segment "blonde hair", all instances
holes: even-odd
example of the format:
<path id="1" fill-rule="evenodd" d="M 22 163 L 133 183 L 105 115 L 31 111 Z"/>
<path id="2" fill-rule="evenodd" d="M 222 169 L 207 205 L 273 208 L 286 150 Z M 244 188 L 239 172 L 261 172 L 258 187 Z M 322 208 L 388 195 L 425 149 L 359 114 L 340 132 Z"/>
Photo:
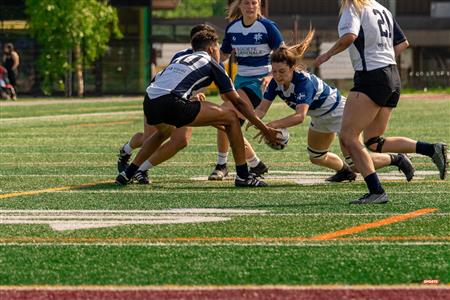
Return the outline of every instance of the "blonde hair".
<path id="1" fill-rule="evenodd" d="M 235 0 L 230 4 L 228 9 L 227 10 L 227 20 L 232 21 L 233 21 L 242 17 L 242 13 L 239 7 L 239 6 L 243 0 Z M 258 10 L 257 15 L 258 18 L 262 16 L 261 9 L 261 0 L 258 0 L 259 6 Z"/>
<path id="2" fill-rule="evenodd" d="M 299 43 L 292 46 L 282 46 L 276 50 L 275 49 L 271 55 L 271 63 L 275 62 L 280 63 L 284 62 L 290 67 L 295 67 L 299 69 L 304 69 L 303 65 L 301 64 L 301 60 L 309 47 L 313 39 L 315 32 L 314 28 L 310 28 L 305 38 Z"/>
<path id="3" fill-rule="evenodd" d="M 343 10 L 351 6 L 352 5 L 354 6 L 358 13 L 360 13 L 365 6 L 369 5 L 371 0 L 341 0 L 341 5 L 340 14 L 342 14 Z"/>

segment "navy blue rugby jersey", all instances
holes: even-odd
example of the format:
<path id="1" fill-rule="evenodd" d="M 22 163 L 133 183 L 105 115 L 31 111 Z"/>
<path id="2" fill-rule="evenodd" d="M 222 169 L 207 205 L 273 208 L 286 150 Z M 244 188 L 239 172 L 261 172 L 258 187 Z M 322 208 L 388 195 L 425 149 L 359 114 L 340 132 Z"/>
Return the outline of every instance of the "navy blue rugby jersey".
<path id="1" fill-rule="evenodd" d="M 309 104 L 308 115 L 316 117 L 325 115 L 334 110 L 338 105 L 341 100 L 340 92 L 337 89 L 330 86 L 316 76 L 307 72 L 295 70 L 294 72 L 292 80 L 288 89 L 284 89 L 283 85 L 278 85 L 274 79 L 271 80 L 264 95 L 264 99 L 272 101 L 278 96 L 291 108 L 295 110 L 297 105 L 304 104 Z"/>

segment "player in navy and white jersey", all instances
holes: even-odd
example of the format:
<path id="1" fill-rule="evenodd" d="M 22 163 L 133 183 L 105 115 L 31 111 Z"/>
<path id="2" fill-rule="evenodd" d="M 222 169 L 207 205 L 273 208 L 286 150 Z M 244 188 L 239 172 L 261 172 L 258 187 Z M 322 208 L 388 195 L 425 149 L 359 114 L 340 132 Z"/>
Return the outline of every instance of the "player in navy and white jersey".
<path id="1" fill-rule="evenodd" d="M 261 15 L 261 5 L 260 0 L 235 0 L 230 5 L 228 13 L 228 19 L 232 22 L 227 26 L 221 48 L 221 60 L 225 62 L 234 52 L 237 62 L 237 74 L 234 81 L 235 87 L 242 98 L 250 103 L 255 107 L 261 102 L 262 94 L 270 80 L 270 54 L 272 50 L 276 49 L 283 44 L 283 39 L 277 25 L 272 21 L 266 18 Z M 212 173 L 208 179 L 213 180 L 220 180 L 229 173 L 226 165 L 228 152 L 228 143 L 223 132 L 219 131 L 217 139 L 218 143 L 218 158 L 216 166 Z M 258 175 L 262 175 L 268 171 L 267 167 L 258 157 L 248 141 L 246 141 L 246 157 L 252 172 Z M 244 124 L 245 118 L 240 114 L 241 123 Z"/>
<path id="2" fill-rule="evenodd" d="M 443 143 L 432 144 L 424 142 L 418 142 L 408 138 L 400 137 L 382 138 L 393 110 L 399 101 L 401 84 L 395 58 L 410 45 L 390 11 L 374 0 L 343 0 L 341 6 L 341 16 L 338 29 L 340 38 L 331 49 L 316 59 L 317 67 L 329 60 L 332 56 L 349 48 L 353 66 L 355 70 L 354 85 L 349 95 L 344 113 L 340 138 L 345 147 L 349 152 L 357 168 L 361 171 L 370 192 L 357 200 L 351 202 L 351 204 L 382 203 L 388 202 L 388 197 L 381 184 L 368 151 L 360 146 L 359 135 L 363 132 L 365 145 L 372 151 L 383 152 L 417 153 L 429 156 L 439 169 L 441 179 L 445 178 L 447 171 L 447 146 Z"/>
<path id="3" fill-rule="evenodd" d="M 314 31 L 310 30 L 305 39 L 299 44 L 288 48 L 284 46 L 274 51 L 271 56 L 273 78 L 270 83 L 264 95 L 264 99 L 256 109 L 257 115 L 261 118 L 266 114 L 274 99 L 278 96 L 291 108 L 296 112 L 267 124 L 272 128 L 287 128 L 302 124 L 308 114 L 311 118 L 308 134 L 308 150 L 310 161 L 314 164 L 335 170 L 336 174 L 326 179 L 332 182 L 353 181 L 356 177 L 354 170 L 337 155 L 328 151 L 336 135 L 340 132 L 342 117 L 346 100 L 337 89 L 330 86 L 318 77 L 305 71 L 298 63 L 309 46 L 314 36 Z M 377 154 L 373 156 L 377 169 L 389 165 L 396 165 L 407 175 L 413 168 L 408 158 L 402 155 Z M 349 155 L 342 149 L 344 156 Z"/>
<path id="4" fill-rule="evenodd" d="M 191 95 L 194 90 L 207 86 L 213 82 L 217 85 L 220 92 L 224 99 L 231 101 L 236 108 L 258 128 L 265 137 L 274 143 L 278 141 L 276 130 L 268 127 L 257 117 L 249 104 L 241 99 L 235 90 L 230 79 L 223 68 L 218 63 L 220 56 L 217 35 L 206 31 L 201 31 L 193 36 L 191 43 L 194 50 L 193 54 L 180 57 L 158 74 L 147 89 L 144 102 L 144 113 L 148 124 L 156 127 L 156 132 L 150 137 L 146 139 L 135 159 L 126 169 L 117 176 L 116 183 L 125 185 L 129 182 L 137 171 L 140 165 L 154 153 L 164 141 L 168 139 L 175 129 L 185 126 L 222 126 L 229 137 L 236 165 L 237 175 L 235 181 L 235 186 L 252 187 L 267 186 L 264 182 L 249 173 L 245 159 L 245 152 L 242 133 L 238 119 L 234 111 L 206 101 L 189 101 Z"/>
<path id="5" fill-rule="evenodd" d="M 174 156 L 178 152 L 186 147 L 192 135 L 192 128 L 186 126 L 181 128 L 177 128 L 172 134 L 169 140 L 165 143 L 147 160 L 141 165 L 134 178 L 138 184 L 149 184 L 148 171 L 151 168 L 158 165 Z M 119 173 L 123 171 L 127 168 L 133 149 L 140 148 L 145 139 L 153 134 L 156 130 L 155 126 L 148 125 L 144 119 L 144 132 L 139 132 L 134 134 L 128 143 L 124 144 L 119 151 L 117 163 Z M 213 27 L 206 24 L 198 24 L 191 29 L 190 38 L 191 38 L 197 33 L 206 30 L 215 33 L 215 29 Z M 173 57 L 170 62 L 171 63 L 177 58 L 194 52 L 191 47 L 177 52 Z M 199 100 L 200 101 L 205 100 L 204 94 L 199 91 L 195 91 L 191 101 Z"/>

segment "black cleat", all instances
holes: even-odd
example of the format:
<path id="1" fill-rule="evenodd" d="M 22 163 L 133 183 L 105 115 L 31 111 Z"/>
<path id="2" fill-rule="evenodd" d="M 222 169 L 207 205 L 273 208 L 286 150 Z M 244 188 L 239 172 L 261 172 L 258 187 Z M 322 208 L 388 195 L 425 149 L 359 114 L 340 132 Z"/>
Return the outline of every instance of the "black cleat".
<path id="1" fill-rule="evenodd" d="M 433 163 L 437 166 L 440 175 L 440 179 L 444 180 L 446 178 L 448 166 L 448 162 L 447 155 L 448 149 L 446 144 L 442 143 L 435 143 L 434 146 L 435 153 L 433 154 L 432 159 Z"/>
<path id="2" fill-rule="evenodd" d="M 406 179 L 408 182 L 412 180 L 414 176 L 415 170 L 414 165 L 413 167 L 412 163 L 407 155 L 403 154 L 399 153 L 401 154 L 398 154 L 398 160 L 396 164 L 395 164 L 401 172 L 405 175 Z"/>
<path id="3" fill-rule="evenodd" d="M 228 176 L 228 169 L 226 164 L 222 165 L 216 165 L 216 166 L 212 173 L 209 175 L 208 180 L 213 181 L 219 181 L 223 180 L 224 177 Z"/>
<path id="4" fill-rule="evenodd" d="M 150 184 L 150 181 L 148 177 L 148 171 L 141 171 L 139 169 L 133 177 L 133 180 L 139 184 Z"/>
<path id="5" fill-rule="evenodd" d="M 262 161 L 260 161 L 257 166 L 253 167 L 254 168 L 250 167 L 250 173 L 252 173 L 256 175 L 258 177 L 262 177 L 263 174 L 267 173 L 269 169 L 268 168 Z"/>
<path id="6" fill-rule="evenodd" d="M 350 181 L 355 181 L 357 174 L 347 167 L 348 168 L 343 168 L 342 170 L 338 171 L 334 175 L 327 178 L 326 181 L 331 182 L 340 182 L 347 181 L 352 182 Z"/>
<path id="7" fill-rule="evenodd" d="M 369 193 L 364 195 L 360 198 L 356 200 L 349 202 L 349 204 L 384 204 L 388 202 L 388 195 L 384 192 L 380 194 L 373 194 Z"/>
<path id="8" fill-rule="evenodd" d="M 127 178 L 125 171 L 122 171 L 116 178 L 115 183 L 121 185 L 125 186 L 126 185 L 130 183 L 131 183 L 132 179 Z"/>
<path id="9" fill-rule="evenodd" d="M 236 176 L 235 181 L 235 186 L 238 187 L 265 187 L 269 186 L 265 182 L 258 179 L 255 174 L 251 174 L 250 172 L 250 175 L 245 179 L 239 178 L 241 177 Z"/>
<path id="10" fill-rule="evenodd" d="M 117 168 L 119 173 L 120 173 L 126 170 L 126 169 L 129 165 L 129 163 L 128 163 L 131 157 L 131 154 L 127 154 L 123 149 L 123 146 L 122 146 L 119 151 L 119 153 L 117 161 Z"/>

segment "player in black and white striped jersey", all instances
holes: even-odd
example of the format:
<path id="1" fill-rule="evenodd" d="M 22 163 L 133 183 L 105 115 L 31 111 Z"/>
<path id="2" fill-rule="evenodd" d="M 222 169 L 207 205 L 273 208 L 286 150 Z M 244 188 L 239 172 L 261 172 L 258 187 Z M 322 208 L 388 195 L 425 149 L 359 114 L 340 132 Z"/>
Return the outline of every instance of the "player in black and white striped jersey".
<path id="1" fill-rule="evenodd" d="M 249 173 L 245 158 L 245 152 L 243 138 L 238 118 L 235 112 L 231 110 L 206 101 L 189 101 L 192 91 L 205 87 L 214 82 L 218 87 L 223 98 L 229 101 L 251 122 L 256 126 L 269 141 L 277 143 L 277 130 L 268 127 L 257 117 L 249 104 L 240 98 L 224 69 L 218 63 L 220 56 L 217 34 L 205 31 L 196 34 L 192 39 L 191 43 L 193 47 L 194 53 L 177 58 L 168 67 L 158 74 L 147 89 L 144 102 L 144 112 L 148 124 L 156 127 L 157 131 L 145 141 L 141 149 L 132 163 L 116 177 L 116 182 L 124 185 L 128 183 L 141 165 L 168 138 L 175 129 L 185 126 L 213 126 L 224 127 L 231 143 L 235 160 L 237 175 L 235 181 L 235 186 L 254 187 L 267 186 L 264 182 Z"/>
<path id="2" fill-rule="evenodd" d="M 349 153 L 356 167 L 364 177 L 370 192 L 357 200 L 350 202 L 352 204 L 385 203 L 389 200 L 380 182 L 369 154 L 361 145 L 359 141 L 359 136 L 362 131 L 365 145 L 372 151 L 383 152 L 417 153 L 431 157 L 439 170 L 441 179 L 445 178 L 447 171 L 447 146 L 443 143 L 432 144 L 413 140 L 405 137 L 382 137 L 385 131 L 393 109 L 399 101 L 401 85 L 395 58 L 410 45 L 400 27 L 393 17 L 390 11 L 374 0 L 341 0 L 341 16 L 338 28 L 340 38 L 331 49 L 316 59 L 316 67 L 327 61 L 333 56 L 349 48 L 350 55 L 355 72 L 354 81 L 354 86 L 349 94 L 344 112 L 340 137 L 342 142 Z"/>

